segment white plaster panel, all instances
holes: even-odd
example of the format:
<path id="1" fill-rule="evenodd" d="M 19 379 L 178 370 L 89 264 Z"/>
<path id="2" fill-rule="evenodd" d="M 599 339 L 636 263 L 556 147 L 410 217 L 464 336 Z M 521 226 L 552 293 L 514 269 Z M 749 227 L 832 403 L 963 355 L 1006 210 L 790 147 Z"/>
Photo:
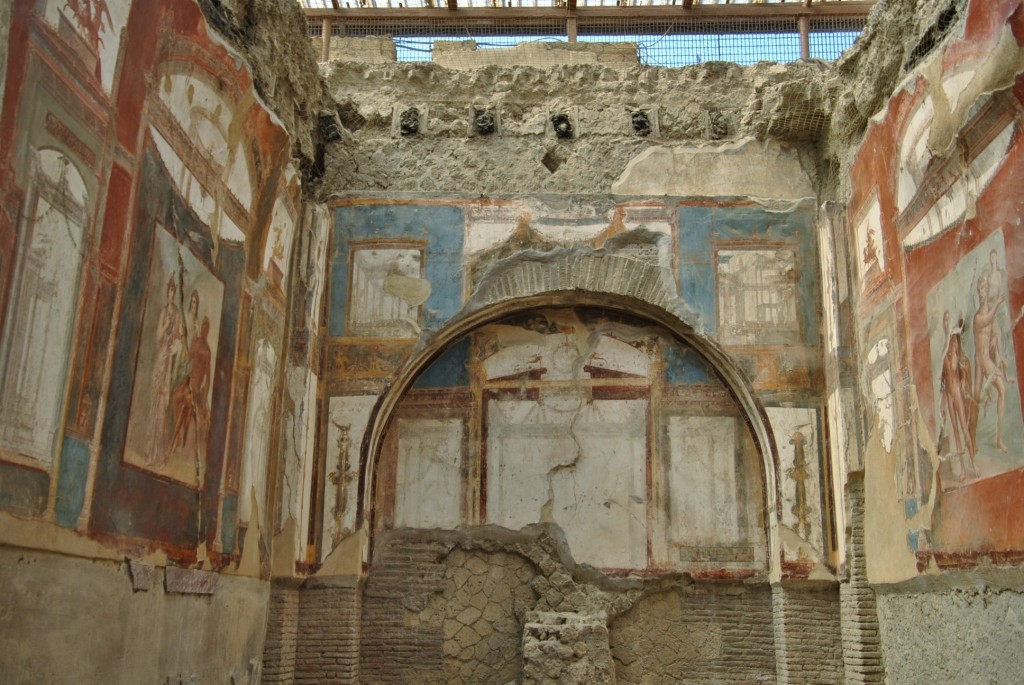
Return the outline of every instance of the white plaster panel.
<path id="1" fill-rule="evenodd" d="M 461 418 L 442 419 L 399 419 L 397 423 L 398 433 L 398 459 L 396 484 L 395 525 L 420 528 L 456 528 L 461 522 L 461 471 L 464 424 Z"/>
<path id="2" fill-rule="evenodd" d="M 250 383 L 246 414 L 246 426 L 239 496 L 239 521 L 249 522 L 253 514 L 251 507 L 254 498 L 259 508 L 258 515 L 261 530 L 265 527 L 267 506 L 266 501 L 268 469 L 269 443 L 272 421 L 273 390 L 277 367 L 277 354 L 270 342 L 262 337 L 256 344 L 255 359 Z"/>
<path id="3" fill-rule="evenodd" d="M 744 196 L 781 199 L 795 199 L 816 196 L 810 177 L 803 169 L 797 151 L 784 149 L 776 142 L 744 139 L 732 143 L 694 147 L 650 147 L 630 161 L 621 176 L 611 187 L 614 194 L 697 196 Z"/>
<path id="4" fill-rule="evenodd" d="M 669 458 L 668 471 L 669 513 L 671 524 L 668 536 L 671 541 L 683 545 L 718 545 L 738 542 L 740 538 L 738 515 L 740 504 L 737 494 L 736 453 L 737 445 L 735 417 L 671 416 L 668 420 L 668 438 Z"/>
<path id="5" fill-rule="evenodd" d="M 283 283 L 287 283 L 292 241 L 297 220 L 290 210 L 290 205 L 284 198 L 279 197 L 275 204 L 271 220 L 271 224 L 264 249 L 263 268 L 264 272 L 271 272 L 272 268 L 277 272 L 273 277 Z"/>
<path id="6" fill-rule="evenodd" d="M 88 199 L 84 181 L 70 161 L 60 153 L 46 150 L 34 154 L 29 204 L 19 231 L 25 238 L 17 262 L 20 266 L 13 283 L 6 327 L 11 333 L 0 347 L 0 440 L 5 447 L 48 465 L 52 460 L 60 429 L 67 374 L 68 356 L 72 338 L 77 288 Z"/>
<path id="7" fill-rule="evenodd" d="M 646 566 L 646 400 L 600 400 L 587 403 L 576 393 L 545 396 L 542 401 L 500 401 L 489 404 L 488 447 L 488 522 L 515 529 L 547 519 L 561 526 L 576 560 L 607 568 L 641 568 Z"/>

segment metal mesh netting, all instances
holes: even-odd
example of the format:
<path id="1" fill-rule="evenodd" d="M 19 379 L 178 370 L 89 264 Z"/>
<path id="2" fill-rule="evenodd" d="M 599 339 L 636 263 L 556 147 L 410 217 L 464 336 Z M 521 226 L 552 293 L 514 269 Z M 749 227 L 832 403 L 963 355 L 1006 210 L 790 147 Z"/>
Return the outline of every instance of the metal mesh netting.
<path id="1" fill-rule="evenodd" d="M 403 10 L 408 9 L 446 7 L 447 0 L 297 0 L 300 7 L 311 9 L 344 9 L 363 8 Z M 482 8 L 491 9 L 514 8 L 559 8 L 568 6 L 566 0 L 458 0 L 457 5 L 461 8 Z M 683 0 L 577 0 L 577 7 L 632 7 L 655 6 L 684 6 Z M 693 5 L 779 5 L 792 6 L 798 4 L 804 0 L 694 0 Z M 835 3 L 842 0 L 831 0 Z"/>
<path id="2" fill-rule="evenodd" d="M 712 24 L 684 18 L 670 20 L 605 20 L 589 22 L 578 30 L 577 41 L 591 43 L 636 43 L 640 63 L 649 66 L 678 67 L 710 61 L 727 61 L 747 65 L 762 61 L 790 62 L 801 58 L 800 34 L 796 17 L 752 17 Z M 475 40 L 478 49 L 505 48 L 528 42 L 569 42 L 564 22 L 556 21 L 549 23 L 494 20 L 485 25 L 468 21 L 462 25 L 450 20 L 439 26 L 413 19 L 397 18 L 354 22 L 331 22 L 330 32 L 333 37 L 388 36 L 395 42 L 398 61 L 431 61 L 436 40 Z M 809 57 L 833 61 L 854 42 L 864 25 L 865 17 L 817 17 L 812 20 L 809 33 Z M 323 31 L 322 19 L 312 18 L 308 21 L 310 37 L 321 38 Z M 542 54 L 534 53 L 525 66 L 548 66 Z"/>

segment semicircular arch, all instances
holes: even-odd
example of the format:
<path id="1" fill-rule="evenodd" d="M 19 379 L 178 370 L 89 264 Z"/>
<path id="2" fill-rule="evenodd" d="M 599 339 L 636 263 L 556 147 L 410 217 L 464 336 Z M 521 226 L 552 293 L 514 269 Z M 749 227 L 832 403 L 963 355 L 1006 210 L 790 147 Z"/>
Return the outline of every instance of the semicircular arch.
<path id="1" fill-rule="evenodd" d="M 421 374 L 449 347 L 476 330 L 511 316 L 539 309 L 574 307 L 592 307 L 630 315 L 661 326 L 680 342 L 693 348 L 718 375 L 738 405 L 749 427 L 762 462 L 767 547 L 771 577 L 777 578 L 780 570 L 778 531 L 778 505 L 780 494 L 778 452 L 766 412 L 748 379 L 735 361 L 716 343 L 680 316 L 681 307 L 668 308 L 633 295 L 604 291 L 580 290 L 540 290 L 535 293 L 507 299 L 496 298 L 481 305 L 478 297 L 442 329 L 433 334 L 405 363 L 373 409 L 361 448 L 357 510 L 358 525 L 369 524 L 369 533 L 373 535 L 373 499 L 377 466 L 387 430 L 403 397 L 407 394 Z"/>

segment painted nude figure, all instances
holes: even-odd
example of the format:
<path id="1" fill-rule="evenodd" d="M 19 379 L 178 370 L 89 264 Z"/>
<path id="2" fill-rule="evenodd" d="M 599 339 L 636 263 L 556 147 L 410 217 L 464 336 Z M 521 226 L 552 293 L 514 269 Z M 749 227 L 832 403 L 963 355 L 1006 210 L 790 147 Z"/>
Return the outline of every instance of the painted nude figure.
<path id="1" fill-rule="evenodd" d="M 977 285 L 979 304 L 973 319 L 976 376 L 975 383 L 975 396 L 980 407 L 989 400 L 993 390 L 996 394 L 996 434 L 995 447 L 999 450 L 1005 452 L 1007 448 L 1003 441 L 1003 417 L 1005 406 L 1006 385 L 1008 381 L 1006 371 L 1007 365 L 1002 353 L 1001 335 L 996 320 L 999 305 L 1004 301 L 1003 296 L 993 297 L 990 288 L 990 279 L 985 275 L 978 279 Z"/>
<path id="2" fill-rule="evenodd" d="M 968 464 L 965 460 L 965 452 L 970 461 L 970 470 L 975 476 L 979 475 L 976 460 L 976 445 L 975 436 L 977 417 L 977 408 L 974 398 L 970 362 L 962 346 L 963 319 L 958 320 L 955 327 L 951 329 L 951 317 L 948 310 L 943 314 L 943 330 L 947 341 L 942 360 L 942 366 L 940 378 L 941 408 L 941 424 L 945 425 L 945 416 L 949 417 L 960 463 L 961 480 L 966 479 L 968 472 Z"/>

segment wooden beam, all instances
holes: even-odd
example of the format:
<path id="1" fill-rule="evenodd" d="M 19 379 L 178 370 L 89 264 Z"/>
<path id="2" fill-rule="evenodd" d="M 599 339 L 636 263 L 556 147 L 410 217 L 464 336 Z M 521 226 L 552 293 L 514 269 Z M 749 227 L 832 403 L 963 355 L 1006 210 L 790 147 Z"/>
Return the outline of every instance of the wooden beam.
<path id="1" fill-rule="evenodd" d="M 573 13 L 563 8 L 469 8 L 464 6 L 454 11 L 443 7 L 435 9 L 351 9 L 338 12 L 318 10 L 306 14 L 313 19 L 330 16 L 344 23 L 347 35 L 380 35 L 382 28 L 392 37 L 426 37 L 442 35 L 464 35 L 475 30 L 491 34 L 496 30 L 529 32 L 553 35 L 565 32 L 570 15 L 575 19 L 577 36 L 621 36 L 628 19 L 628 33 L 634 35 L 771 34 L 796 32 L 796 21 L 801 15 L 789 11 L 781 14 L 757 10 L 767 5 L 714 5 L 715 11 L 701 12 L 702 6 L 696 5 L 690 11 L 680 6 L 579 8 Z M 811 30 L 841 30 L 860 31 L 871 3 L 828 3 L 859 6 L 851 10 L 820 12 L 826 5 L 817 3 L 809 9 L 797 4 L 793 9 L 805 10 Z M 741 11 L 720 12 L 722 8 Z"/>
<path id="2" fill-rule="evenodd" d="M 581 22 L 589 20 L 668 20 L 677 19 L 718 20 L 762 19 L 807 16 L 812 18 L 825 17 L 866 17 L 875 4 L 875 0 L 855 0 L 838 2 L 816 2 L 808 6 L 800 2 L 714 5 L 695 4 L 690 7 L 665 5 L 651 6 L 643 5 L 596 7 L 579 6 L 573 11 Z M 323 8 L 304 9 L 307 17 L 343 16 L 347 19 L 372 21 L 389 20 L 450 20 L 452 16 L 448 8 L 367 8 Z M 475 22 L 549 20 L 561 23 L 570 10 L 566 7 L 463 7 L 456 12 L 462 21 Z"/>
<path id="3" fill-rule="evenodd" d="M 810 19 L 806 16 L 802 16 L 798 18 L 798 24 L 800 39 L 801 59 L 809 59 L 810 55 L 809 37 L 810 29 Z"/>
<path id="4" fill-rule="evenodd" d="M 325 17 L 322 23 L 321 44 L 321 62 L 328 62 L 330 58 L 330 48 L 333 18 Z"/>

